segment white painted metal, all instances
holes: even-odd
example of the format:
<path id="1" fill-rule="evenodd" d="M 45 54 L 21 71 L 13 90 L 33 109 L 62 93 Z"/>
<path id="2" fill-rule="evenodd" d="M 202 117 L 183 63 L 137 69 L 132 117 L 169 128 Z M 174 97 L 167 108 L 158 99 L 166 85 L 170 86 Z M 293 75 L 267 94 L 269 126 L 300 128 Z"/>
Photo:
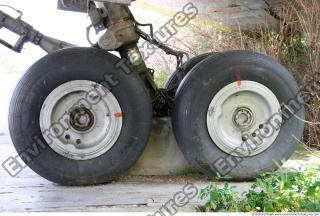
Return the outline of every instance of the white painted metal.
<path id="1" fill-rule="evenodd" d="M 251 81 L 241 81 L 241 83 L 237 82 L 231 83 L 220 90 L 213 98 L 209 106 L 207 114 L 207 127 L 210 135 L 213 141 L 220 149 L 229 154 L 237 156 L 239 155 L 239 149 L 247 149 L 251 156 L 256 155 L 264 151 L 269 147 L 270 147 L 277 137 L 280 131 L 279 127 L 275 128 L 271 127 L 268 122 L 273 116 L 281 111 L 279 102 L 273 92 L 265 86 L 259 83 Z M 282 118 L 281 115 L 277 115 L 277 122 L 282 122 Z"/>
<path id="2" fill-rule="evenodd" d="M 116 142 L 120 134 L 122 127 L 122 112 L 119 103 L 113 94 L 105 87 L 97 83 L 86 80 L 75 80 L 63 84 L 54 89 L 45 100 L 40 113 L 40 127 L 44 138 L 52 149 L 62 156 L 72 159 L 79 160 L 86 160 L 98 157 L 108 151 Z"/>

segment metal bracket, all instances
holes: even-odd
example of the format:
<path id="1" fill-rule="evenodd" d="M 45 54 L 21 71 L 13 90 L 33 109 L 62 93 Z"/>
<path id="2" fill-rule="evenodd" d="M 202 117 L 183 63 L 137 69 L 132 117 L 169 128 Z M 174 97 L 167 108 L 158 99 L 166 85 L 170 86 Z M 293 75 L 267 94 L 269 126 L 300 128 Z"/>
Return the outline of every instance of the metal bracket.
<path id="1" fill-rule="evenodd" d="M 38 31 L 34 29 L 31 25 L 21 20 L 21 15 L 17 18 L 12 17 L 0 10 L 0 28 L 5 28 L 14 33 L 20 36 L 14 46 L 0 38 L 0 44 L 16 52 L 20 53 L 23 47 L 26 42 L 30 42 L 34 44 L 39 46 L 48 53 L 51 53 L 63 48 L 74 47 L 75 45 L 59 40 L 45 36 Z"/>

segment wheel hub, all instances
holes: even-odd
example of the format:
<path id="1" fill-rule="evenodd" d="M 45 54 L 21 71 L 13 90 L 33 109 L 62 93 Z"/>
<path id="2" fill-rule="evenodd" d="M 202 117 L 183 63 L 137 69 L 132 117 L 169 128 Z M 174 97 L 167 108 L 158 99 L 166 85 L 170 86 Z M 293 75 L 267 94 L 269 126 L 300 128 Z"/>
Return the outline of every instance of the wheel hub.
<path id="1" fill-rule="evenodd" d="M 279 102 L 273 92 L 265 86 L 259 83 L 251 81 L 241 81 L 241 89 L 237 82 L 231 83 L 220 90 L 213 98 L 209 106 L 207 114 L 207 126 L 209 134 L 212 140 L 220 149 L 229 154 L 236 156 L 238 156 L 237 150 L 240 148 L 250 148 L 250 156 L 256 155 L 264 151 L 271 146 L 277 137 L 280 131 L 280 129 L 273 131 L 269 130 L 266 124 L 274 114 L 279 113 L 280 107 Z M 280 116 L 279 122 L 283 122 Z M 245 141 L 248 145 L 243 145 Z M 264 138 L 260 138 L 263 134 Z"/>
<path id="2" fill-rule="evenodd" d="M 114 95 L 105 87 L 97 83 L 86 80 L 76 80 L 65 83 L 59 86 L 51 92 L 45 100 L 40 113 L 40 127 L 44 138 L 52 149 L 59 154 L 70 159 L 81 160 L 86 160 L 95 158 L 103 154 L 112 148 L 120 135 L 122 127 L 122 115 L 115 115 L 122 112 L 120 105 Z"/>
<path id="3" fill-rule="evenodd" d="M 252 126 L 254 122 L 254 115 L 250 108 L 243 106 L 242 107 L 238 107 L 234 112 L 233 117 L 233 121 L 236 127 L 242 130 L 250 129 Z"/>
<path id="4" fill-rule="evenodd" d="M 92 112 L 88 109 L 84 107 L 79 107 L 70 112 L 70 123 L 71 127 L 78 131 L 87 131 L 93 126 L 94 122 L 94 116 Z"/>

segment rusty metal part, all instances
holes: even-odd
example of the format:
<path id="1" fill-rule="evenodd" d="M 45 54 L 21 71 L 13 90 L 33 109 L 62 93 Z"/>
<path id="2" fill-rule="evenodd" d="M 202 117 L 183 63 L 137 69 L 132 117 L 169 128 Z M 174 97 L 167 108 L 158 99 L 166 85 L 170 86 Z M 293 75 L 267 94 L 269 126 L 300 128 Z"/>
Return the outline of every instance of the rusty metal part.
<path id="1" fill-rule="evenodd" d="M 125 64 L 129 64 L 127 68 L 133 68 L 134 71 L 139 74 L 139 75 L 144 82 L 149 92 L 152 99 L 152 103 L 154 111 L 154 116 L 166 116 L 168 113 L 168 106 L 167 99 L 165 93 L 162 89 L 159 89 L 154 80 L 153 74 L 152 70 L 147 67 L 139 50 L 138 45 L 138 41 L 141 36 L 137 28 L 138 24 L 134 18 L 127 5 L 123 5 L 111 3 L 97 3 L 97 7 L 101 8 L 108 15 L 106 21 L 107 32 L 101 37 L 99 41 L 99 45 L 102 49 L 113 50 L 118 50 Z M 157 45 L 162 48 L 166 46 Z"/>
<path id="2" fill-rule="evenodd" d="M 79 107 L 70 112 L 70 123 L 71 127 L 78 131 L 88 131 L 94 124 L 95 119 L 93 113 L 88 109 L 84 107 Z"/>
<path id="3" fill-rule="evenodd" d="M 110 27 L 108 29 L 105 33 L 105 34 L 101 36 L 98 43 L 101 48 L 107 50 L 115 50 L 125 45 L 138 42 L 140 36 L 136 33 L 134 25 L 131 20 L 126 20 L 128 21 L 117 21 L 119 22 L 112 21 L 112 25 L 109 24 Z"/>
<path id="4" fill-rule="evenodd" d="M 107 29 L 106 33 L 99 39 L 99 43 L 95 47 L 111 51 L 119 51 L 122 58 L 128 66 L 130 68 L 140 76 L 149 91 L 154 109 L 155 115 L 162 116 L 167 112 L 167 101 L 165 93 L 163 90 L 158 88 L 154 80 L 153 74 L 153 70 L 148 68 L 144 61 L 137 45 L 140 37 L 145 35 L 144 39 L 149 39 L 146 34 L 142 35 L 138 30 L 137 25 L 143 25 L 136 22 L 128 7 L 127 3 L 132 1 L 121 1 L 111 0 L 94 2 L 92 1 L 86 2 L 86 4 L 82 1 L 60 0 L 60 5 L 65 6 L 83 8 L 85 4 L 93 24 L 88 28 L 94 27 L 97 32 Z M 20 52 L 25 42 L 31 42 L 39 46 L 48 53 L 51 53 L 60 49 L 74 46 L 74 45 L 52 38 L 45 36 L 28 24 L 20 19 L 15 19 L 0 11 L 0 27 L 4 27 L 21 36 L 17 43 L 13 46 L 0 39 L 0 43 L 9 48 L 17 52 Z M 175 54 L 172 49 L 167 48 L 165 45 L 157 43 L 158 47 L 165 50 L 169 54 Z M 115 1 L 119 3 L 111 3 Z M 180 65 L 179 60 L 177 65 Z"/>

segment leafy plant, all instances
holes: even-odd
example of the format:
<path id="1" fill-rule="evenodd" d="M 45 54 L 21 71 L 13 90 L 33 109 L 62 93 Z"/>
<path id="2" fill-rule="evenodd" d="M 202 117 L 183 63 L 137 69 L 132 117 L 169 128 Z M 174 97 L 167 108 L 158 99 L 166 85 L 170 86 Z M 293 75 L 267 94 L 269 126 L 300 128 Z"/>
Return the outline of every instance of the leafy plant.
<path id="1" fill-rule="evenodd" d="M 320 164 L 308 166 L 305 171 L 298 172 L 282 173 L 277 172 L 265 174 L 258 178 L 247 193 L 242 197 L 234 191 L 234 187 L 226 183 L 223 188 L 213 183 L 202 190 L 199 196 L 200 200 L 207 200 L 206 204 L 198 208 L 199 211 L 210 212 L 232 211 L 251 212 L 320 212 Z"/>
<path id="2" fill-rule="evenodd" d="M 239 211 L 238 204 L 239 197 L 238 196 L 234 191 L 235 186 L 231 186 L 227 183 L 226 182 L 223 188 L 221 188 L 217 185 L 213 183 L 212 183 L 207 187 L 200 191 L 200 199 L 203 200 L 209 198 L 209 200 L 205 205 L 205 206 L 199 208 L 200 211 L 206 211 L 204 212 L 213 211 Z"/>

